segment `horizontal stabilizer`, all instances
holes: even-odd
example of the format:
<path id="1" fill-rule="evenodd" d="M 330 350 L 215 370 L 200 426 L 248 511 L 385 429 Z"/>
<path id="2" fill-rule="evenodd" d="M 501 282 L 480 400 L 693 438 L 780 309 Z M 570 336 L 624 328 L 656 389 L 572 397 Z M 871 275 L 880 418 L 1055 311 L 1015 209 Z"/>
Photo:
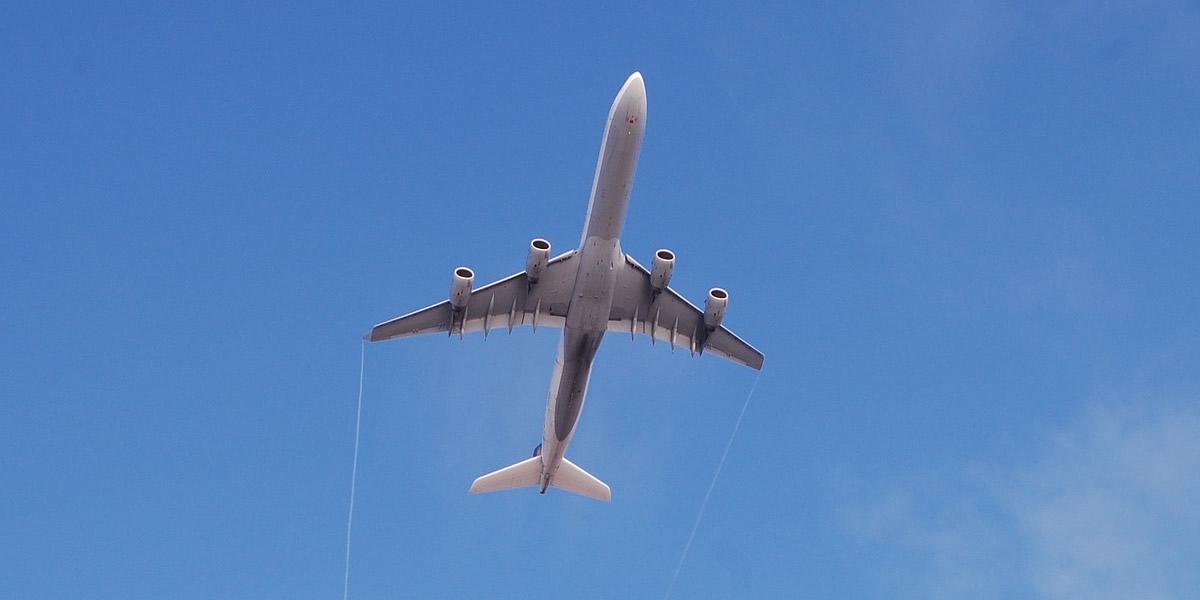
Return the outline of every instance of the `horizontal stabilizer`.
<path id="1" fill-rule="evenodd" d="M 568 460 L 564 457 L 557 472 L 551 480 L 551 485 L 571 492 L 607 502 L 611 501 L 611 491 L 608 485 L 585 471 Z"/>
<path id="2" fill-rule="evenodd" d="M 542 469 L 541 456 L 535 456 L 525 460 L 477 478 L 470 487 L 469 493 L 475 494 L 538 485 Z"/>

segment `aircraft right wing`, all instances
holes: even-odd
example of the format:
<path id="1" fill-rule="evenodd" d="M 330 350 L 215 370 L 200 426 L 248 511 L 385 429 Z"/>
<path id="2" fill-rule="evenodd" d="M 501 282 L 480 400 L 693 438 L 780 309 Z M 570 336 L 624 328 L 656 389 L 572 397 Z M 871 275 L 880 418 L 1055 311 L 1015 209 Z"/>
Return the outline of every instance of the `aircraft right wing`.
<path id="1" fill-rule="evenodd" d="M 710 352 L 755 369 L 762 369 L 765 355 L 723 326 L 708 329 L 704 320 L 704 312 L 669 287 L 655 293 L 651 285 L 651 272 L 627 254 L 618 277 L 608 327 L 609 332 L 621 331 L 631 335 L 642 334 L 670 343 L 672 347 L 682 346 L 694 353 Z"/>
<path id="2" fill-rule="evenodd" d="M 372 342 L 439 332 L 463 333 L 484 330 L 485 336 L 492 328 L 503 327 L 511 331 L 515 326 L 522 325 L 561 327 L 565 321 L 577 270 L 576 251 L 572 250 L 549 260 L 535 283 L 531 283 L 525 270 L 472 291 L 464 307 L 457 309 L 447 300 L 376 325 L 364 336 L 364 340 Z"/>

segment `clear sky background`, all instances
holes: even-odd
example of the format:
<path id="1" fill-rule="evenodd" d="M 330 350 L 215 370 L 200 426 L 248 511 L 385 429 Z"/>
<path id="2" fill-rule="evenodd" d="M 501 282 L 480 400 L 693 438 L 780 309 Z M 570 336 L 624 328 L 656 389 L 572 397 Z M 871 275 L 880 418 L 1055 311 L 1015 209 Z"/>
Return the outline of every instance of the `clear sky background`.
<path id="1" fill-rule="evenodd" d="M 767 353 L 766 367 L 671 596 L 676 598 L 1193 598 L 1200 585 L 1200 208 L 1200 10 L 1194 2 L 854 3 L 558 6 L 526 4 L 433 9 L 401 4 L 10 3 L 0 11 L 0 598 L 340 598 L 362 334 L 373 324 L 446 297 L 453 267 L 469 264 L 485 282 L 522 269 L 529 238 L 547 237 L 562 251 L 578 241 L 607 109 L 626 76 L 640 69 L 648 90 L 647 130 L 623 242 L 643 262 L 660 246 L 678 253 L 674 287 L 697 301 L 714 284 L 732 291 L 727 324 Z M 368 346 L 349 597 L 502 597 L 657 598 L 665 594 L 715 467 L 756 373 L 740 366 L 613 335 L 604 342 L 570 458 L 613 486 L 613 503 L 527 490 L 468 497 L 472 478 L 528 456 L 539 441 L 557 331 L 415 339 Z"/>

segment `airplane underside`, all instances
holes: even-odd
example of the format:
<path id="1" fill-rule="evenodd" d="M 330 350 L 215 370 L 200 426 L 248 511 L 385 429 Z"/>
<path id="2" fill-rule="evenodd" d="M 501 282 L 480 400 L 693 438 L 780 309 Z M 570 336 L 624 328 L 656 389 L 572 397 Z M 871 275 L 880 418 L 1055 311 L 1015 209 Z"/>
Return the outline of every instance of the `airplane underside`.
<path id="1" fill-rule="evenodd" d="M 531 242 L 525 270 L 474 290 L 474 272 L 465 266 L 454 269 L 449 299 L 375 326 L 363 339 L 377 341 L 440 332 L 460 334 L 483 330 L 485 337 L 493 329 L 528 325 L 557 327 L 563 330 L 550 387 L 542 442 L 534 456 L 477 478 L 470 487 L 471 494 L 538 485 L 543 494 L 549 486 L 605 501 L 612 499 L 609 486 L 565 458 L 565 451 L 575 431 L 585 400 L 595 355 L 606 332 L 619 331 L 635 337 L 639 334 L 699 353 L 708 352 L 760 370 L 765 357 L 722 325 L 729 294 L 722 288 L 711 288 L 702 311 L 668 286 L 676 257 L 667 249 L 656 250 L 650 270 L 621 251 L 620 240 L 645 126 L 646 94 L 641 74 L 634 72 L 623 85 L 609 111 L 579 249 L 550 258 L 550 242 L 539 238 Z"/>

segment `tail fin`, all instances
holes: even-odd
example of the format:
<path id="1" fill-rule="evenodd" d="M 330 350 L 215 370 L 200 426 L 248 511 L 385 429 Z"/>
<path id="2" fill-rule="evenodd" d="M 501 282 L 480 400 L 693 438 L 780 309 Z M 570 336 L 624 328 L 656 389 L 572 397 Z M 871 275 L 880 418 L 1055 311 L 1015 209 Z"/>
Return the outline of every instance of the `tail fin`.
<path id="1" fill-rule="evenodd" d="M 480 477 L 473 482 L 468 493 L 475 494 L 537 485 L 540 479 L 542 467 L 540 456 L 535 456 L 530 458 Z"/>
<path id="2" fill-rule="evenodd" d="M 551 485 L 568 491 L 595 499 L 607 502 L 611 501 L 611 491 L 608 485 L 585 471 L 564 457 L 557 472 L 551 480 Z"/>
<path id="3" fill-rule="evenodd" d="M 470 487 L 469 493 L 476 494 L 539 485 L 542 467 L 540 455 L 525 460 L 477 478 Z M 611 501 L 611 492 L 609 486 L 564 458 L 551 481 L 551 485 L 571 492 L 607 502 Z"/>

